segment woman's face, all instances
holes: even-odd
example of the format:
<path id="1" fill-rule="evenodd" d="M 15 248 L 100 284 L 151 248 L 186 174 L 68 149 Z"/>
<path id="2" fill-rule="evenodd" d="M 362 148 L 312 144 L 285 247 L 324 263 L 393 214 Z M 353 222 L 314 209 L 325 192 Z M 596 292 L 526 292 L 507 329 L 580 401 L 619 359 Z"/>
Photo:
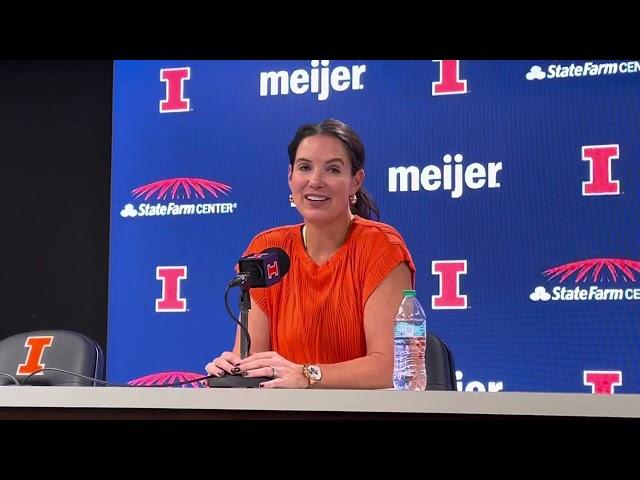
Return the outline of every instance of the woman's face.
<path id="1" fill-rule="evenodd" d="M 298 147 L 293 167 L 289 166 L 289 185 L 297 208 L 306 221 L 329 222 L 347 214 L 350 206 L 349 197 L 357 192 L 361 185 L 364 177 L 364 170 L 359 170 L 353 177 L 351 173 L 352 166 L 350 158 L 345 147 L 341 141 L 331 136 L 325 135 L 317 135 L 308 137 L 302 140 Z"/>

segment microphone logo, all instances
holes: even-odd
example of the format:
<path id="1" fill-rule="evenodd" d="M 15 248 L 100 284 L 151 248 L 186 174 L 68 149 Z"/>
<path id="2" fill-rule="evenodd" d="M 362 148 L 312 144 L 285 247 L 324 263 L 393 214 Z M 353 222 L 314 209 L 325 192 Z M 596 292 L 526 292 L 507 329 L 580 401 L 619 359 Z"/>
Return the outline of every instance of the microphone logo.
<path id="1" fill-rule="evenodd" d="M 279 283 L 288 272 L 290 267 L 290 259 L 287 253 L 282 249 L 275 247 L 271 247 L 259 253 L 253 253 L 241 258 L 238 263 L 238 276 L 230 282 L 230 286 L 241 286 L 246 289 L 251 288 L 265 288 Z"/>
<path id="2" fill-rule="evenodd" d="M 279 262 L 275 261 L 273 263 L 269 264 L 267 264 L 267 275 L 269 280 L 274 277 L 279 277 L 280 273 L 279 270 L 278 263 Z"/>

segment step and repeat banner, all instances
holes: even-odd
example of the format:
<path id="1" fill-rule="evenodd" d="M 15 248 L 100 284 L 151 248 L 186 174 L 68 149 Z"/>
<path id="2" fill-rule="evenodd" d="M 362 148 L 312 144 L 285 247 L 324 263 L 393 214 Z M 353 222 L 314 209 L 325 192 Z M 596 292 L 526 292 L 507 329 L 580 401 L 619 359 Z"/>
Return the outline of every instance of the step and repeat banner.
<path id="1" fill-rule="evenodd" d="M 442 337 L 454 353 L 458 390 L 623 393 L 640 393 L 640 228 L 640 62 L 595 60 L 478 61 L 437 60 L 409 61 L 338 60 L 182 61 L 119 61 L 115 62 L 108 344 L 108 380 L 121 383 L 165 372 L 204 373 L 205 364 L 233 344 L 235 325 L 225 311 L 223 293 L 239 257 L 255 234 L 273 226 L 298 223 L 302 219 L 289 202 L 287 146 L 299 125 L 334 117 L 348 123 L 360 134 L 366 147 L 366 186 L 381 209 L 381 220 L 396 227 L 405 239 L 417 266 L 416 292 L 428 315 L 428 329 Z M 238 311 L 238 293 L 230 294 L 232 310 Z"/>

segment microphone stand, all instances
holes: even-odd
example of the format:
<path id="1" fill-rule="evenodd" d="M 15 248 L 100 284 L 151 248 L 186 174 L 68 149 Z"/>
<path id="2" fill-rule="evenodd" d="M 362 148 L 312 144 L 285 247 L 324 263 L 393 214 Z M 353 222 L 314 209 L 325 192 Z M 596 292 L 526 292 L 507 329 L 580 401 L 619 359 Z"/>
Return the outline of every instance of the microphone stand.
<path id="1" fill-rule="evenodd" d="M 245 377 L 241 375 L 225 373 L 223 377 L 213 377 L 208 379 L 208 386 L 212 388 L 258 388 L 260 383 L 272 380 L 272 377 Z M 239 306 L 240 306 L 240 323 L 245 328 L 241 328 L 240 349 L 240 356 L 243 360 L 248 354 L 248 319 L 249 311 L 251 307 L 250 288 L 249 282 L 243 282 L 240 286 L 241 290 Z"/>

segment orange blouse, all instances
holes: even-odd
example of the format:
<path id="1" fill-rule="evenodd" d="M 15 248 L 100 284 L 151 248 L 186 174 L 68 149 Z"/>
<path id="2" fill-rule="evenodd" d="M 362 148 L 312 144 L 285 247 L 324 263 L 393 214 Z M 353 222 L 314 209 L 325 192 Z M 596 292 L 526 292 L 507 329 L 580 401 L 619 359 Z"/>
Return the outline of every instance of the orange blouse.
<path id="1" fill-rule="evenodd" d="M 297 363 L 338 363 L 366 355 L 366 342 L 363 323 L 365 304 L 372 293 L 392 270 L 401 262 L 407 262 L 412 274 L 412 284 L 415 284 L 415 265 L 401 235 L 392 226 L 355 216 L 350 226 L 344 243 L 330 259 L 321 265 L 317 265 L 306 252 L 301 233 L 302 224 L 274 228 L 258 234 L 251 242 L 244 254 L 257 253 L 269 247 L 278 247 L 287 252 L 291 260 L 290 270 L 281 282 L 271 287 L 251 290 L 252 301 L 258 304 L 270 321 L 271 348 L 290 361 Z"/>

